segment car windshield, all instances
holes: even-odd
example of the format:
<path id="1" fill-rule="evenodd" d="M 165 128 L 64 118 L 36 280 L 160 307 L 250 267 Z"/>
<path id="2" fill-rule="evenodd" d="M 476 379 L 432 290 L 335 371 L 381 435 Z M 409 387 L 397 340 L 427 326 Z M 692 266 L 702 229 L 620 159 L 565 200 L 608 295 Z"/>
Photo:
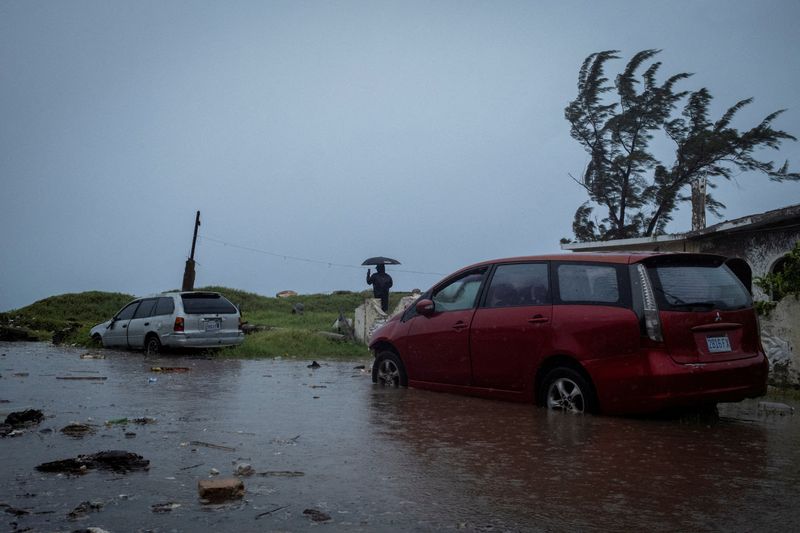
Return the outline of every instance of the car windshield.
<path id="1" fill-rule="evenodd" d="M 751 305 L 750 295 L 732 272 L 724 265 L 664 265 L 649 268 L 649 273 L 653 282 L 659 308 L 667 310 L 692 310 L 705 311 L 713 309 L 728 310 L 747 308 Z"/>
<path id="2" fill-rule="evenodd" d="M 181 294 L 184 309 L 187 314 L 234 314 L 238 311 L 235 306 L 221 295 L 215 294 Z"/>

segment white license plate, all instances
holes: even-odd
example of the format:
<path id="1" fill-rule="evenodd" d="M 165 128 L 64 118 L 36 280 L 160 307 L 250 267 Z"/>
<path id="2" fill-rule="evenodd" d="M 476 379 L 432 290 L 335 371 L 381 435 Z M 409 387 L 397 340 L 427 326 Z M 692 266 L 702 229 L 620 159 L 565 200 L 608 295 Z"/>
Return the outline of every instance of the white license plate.
<path id="1" fill-rule="evenodd" d="M 714 353 L 727 352 L 731 352 L 731 347 L 729 339 L 727 336 L 716 336 L 712 337 L 707 337 L 707 344 L 709 352 Z"/>
<path id="2" fill-rule="evenodd" d="M 207 320 L 205 323 L 205 329 L 206 331 L 219 330 L 220 328 L 220 321 L 218 320 Z"/>

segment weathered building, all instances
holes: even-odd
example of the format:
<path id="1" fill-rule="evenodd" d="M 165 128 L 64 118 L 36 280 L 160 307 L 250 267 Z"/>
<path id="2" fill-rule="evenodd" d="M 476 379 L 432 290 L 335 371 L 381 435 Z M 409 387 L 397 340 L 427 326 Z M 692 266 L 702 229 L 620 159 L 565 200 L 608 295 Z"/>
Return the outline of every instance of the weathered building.
<path id="1" fill-rule="evenodd" d="M 765 294 L 752 280 L 780 269 L 787 254 L 800 239 L 800 203 L 787 207 L 723 222 L 697 231 L 652 237 L 581 243 L 564 244 L 561 249 L 573 251 L 647 251 L 712 253 L 728 257 L 728 265 L 752 293 L 755 300 L 770 300 L 773 295 Z M 767 315 L 761 317 L 762 341 L 771 363 L 773 382 L 800 386 L 800 300 L 790 295 L 778 301 L 776 308 Z"/>

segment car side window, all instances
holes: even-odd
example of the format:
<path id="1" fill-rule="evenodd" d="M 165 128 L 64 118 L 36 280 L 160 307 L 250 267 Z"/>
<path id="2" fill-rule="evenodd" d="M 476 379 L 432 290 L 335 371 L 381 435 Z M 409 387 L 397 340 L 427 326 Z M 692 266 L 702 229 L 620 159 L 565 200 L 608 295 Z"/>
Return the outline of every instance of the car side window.
<path id="1" fill-rule="evenodd" d="M 127 320 L 132 318 L 140 302 L 138 300 L 129 304 L 119 312 L 115 318 L 118 320 Z"/>
<path id="2" fill-rule="evenodd" d="M 151 316 L 151 315 L 156 303 L 156 299 L 146 299 L 142 300 L 140 304 L 133 317 L 134 318 L 145 318 Z"/>
<path id="3" fill-rule="evenodd" d="M 153 315 L 159 316 L 162 315 L 171 315 L 174 311 L 174 302 L 172 298 L 168 297 L 159 297 Z"/>
<path id="4" fill-rule="evenodd" d="M 591 264 L 560 264 L 557 268 L 558 286 L 560 301 L 567 303 L 577 303 L 618 304 L 621 300 L 620 289 L 617 269 L 614 265 Z"/>
<path id="5" fill-rule="evenodd" d="M 474 307 L 480 288 L 486 272 L 487 268 L 483 268 L 465 273 L 444 285 L 434 290 L 431 298 L 434 302 L 436 312 L 442 312 L 468 309 Z"/>
<path id="6" fill-rule="evenodd" d="M 484 306 L 491 308 L 550 304 L 548 268 L 548 263 L 523 263 L 521 264 L 505 264 L 497 266 L 488 289 Z"/>

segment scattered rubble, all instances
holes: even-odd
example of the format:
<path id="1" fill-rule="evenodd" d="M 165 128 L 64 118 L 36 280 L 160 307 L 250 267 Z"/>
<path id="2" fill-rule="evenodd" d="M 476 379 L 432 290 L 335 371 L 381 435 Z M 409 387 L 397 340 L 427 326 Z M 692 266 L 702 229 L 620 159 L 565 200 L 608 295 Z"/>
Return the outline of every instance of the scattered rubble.
<path id="1" fill-rule="evenodd" d="M 96 426 L 91 425 L 87 424 L 77 423 L 72 423 L 60 429 L 60 431 L 65 434 L 71 437 L 76 438 L 82 438 L 87 435 L 93 435 L 96 431 Z"/>
<path id="2" fill-rule="evenodd" d="M 139 455 L 130 452 L 118 450 L 109 450 L 87 455 L 79 455 L 75 458 L 66 459 L 43 463 L 36 467 L 37 471 L 46 472 L 77 474 L 82 474 L 92 469 L 110 470 L 120 473 L 124 473 L 135 470 L 148 470 L 150 461 Z"/>
<path id="3" fill-rule="evenodd" d="M 301 477 L 305 475 L 305 473 L 300 471 L 267 471 L 263 472 L 258 472 L 256 475 L 266 477 Z"/>
<path id="4" fill-rule="evenodd" d="M 244 483 L 241 480 L 233 478 L 224 478 L 226 479 L 198 480 L 198 491 L 201 499 L 210 503 L 218 503 L 230 500 L 239 499 L 243 498 L 245 491 Z"/>
<path id="5" fill-rule="evenodd" d="M 86 517 L 90 512 L 96 512 L 102 510 L 104 504 L 102 502 L 98 502 L 84 501 L 77 506 L 71 511 L 69 512 L 67 516 L 69 520 L 75 520 Z"/>
<path id="6" fill-rule="evenodd" d="M 322 522 L 326 521 L 331 520 L 331 516 L 324 512 L 314 509 L 305 509 L 302 514 L 309 515 L 312 521 L 317 522 Z"/>
<path id="7" fill-rule="evenodd" d="M 170 512 L 175 509 L 182 505 L 174 502 L 168 502 L 164 503 L 155 504 L 151 505 L 151 511 L 154 513 L 161 513 Z"/>
<path id="8" fill-rule="evenodd" d="M 44 415 L 41 410 L 33 409 L 29 409 L 24 411 L 13 412 L 8 415 L 5 420 L 4 423 L 15 429 L 27 427 L 38 424 L 44 419 Z"/>
<path id="9" fill-rule="evenodd" d="M 234 475 L 239 476 L 250 476 L 255 474 L 255 469 L 250 464 L 246 463 L 240 463 L 235 466 L 234 471 Z"/>
<path id="10" fill-rule="evenodd" d="M 232 447 L 214 444 L 201 441 L 190 441 L 189 444 L 195 446 L 199 446 L 227 451 L 234 452 L 237 450 Z"/>

